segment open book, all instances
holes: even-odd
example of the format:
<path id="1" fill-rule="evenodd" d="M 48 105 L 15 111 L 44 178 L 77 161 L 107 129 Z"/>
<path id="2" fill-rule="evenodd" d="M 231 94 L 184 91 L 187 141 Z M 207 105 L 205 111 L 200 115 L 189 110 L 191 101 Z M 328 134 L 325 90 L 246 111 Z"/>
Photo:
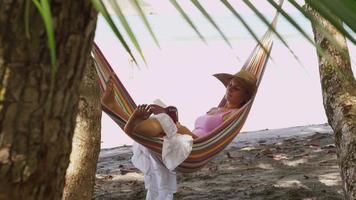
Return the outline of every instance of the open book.
<path id="1" fill-rule="evenodd" d="M 174 123 L 177 123 L 178 121 L 178 111 L 176 107 L 174 106 L 166 106 L 163 102 L 158 99 L 154 101 L 154 104 L 149 105 L 154 108 L 154 114 L 166 113 L 167 114 L 170 116 Z"/>

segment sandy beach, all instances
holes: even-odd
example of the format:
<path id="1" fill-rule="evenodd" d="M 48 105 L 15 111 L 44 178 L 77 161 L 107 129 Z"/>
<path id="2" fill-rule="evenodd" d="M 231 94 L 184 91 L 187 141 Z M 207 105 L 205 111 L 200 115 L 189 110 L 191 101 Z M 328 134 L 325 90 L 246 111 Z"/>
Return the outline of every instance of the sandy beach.
<path id="1" fill-rule="evenodd" d="M 173 199 L 211 199 L 253 199 L 257 200 L 276 199 L 291 200 L 342 199 L 342 189 L 332 129 L 326 124 L 320 124 L 279 129 L 240 133 L 228 147 L 198 172 L 187 174 L 178 173 L 178 190 Z M 101 150 L 97 170 L 94 199 L 126 199 L 130 200 L 145 199 L 146 192 L 144 188 L 143 174 L 133 166 L 129 160 L 132 155 L 131 146 L 122 146 L 120 147 Z"/>

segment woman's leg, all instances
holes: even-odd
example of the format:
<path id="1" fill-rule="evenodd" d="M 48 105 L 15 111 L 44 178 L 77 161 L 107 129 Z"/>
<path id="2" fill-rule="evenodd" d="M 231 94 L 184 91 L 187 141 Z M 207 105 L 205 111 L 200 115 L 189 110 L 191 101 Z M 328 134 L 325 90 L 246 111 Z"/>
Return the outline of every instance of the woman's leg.
<path id="1" fill-rule="evenodd" d="M 148 118 L 152 113 L 149 106 L 145 105 L 139 105 L 130 116 L 116 103 L 113 82 L 114 81 L 110 78 L 108 82 L 107 87 L 104 94 L 102 98 L 102 103 L 114 112 L 120 116 L 125 116 L 127 120 L 124 131 L 129 134 L 133 134 L 134 132 L 141 135 L 153 137 L 157 137 L 165 135 L 161 126 L 158 120 L 153 118 Z"/>
<path id="2" fill-rule="evenodd" d="M 137 125 L 134 130 L 137 133 L 141 135 L 155 137 L 161 137 L 165 136 L 165 134 L 163 130 L 161 125 L 157 119 L 153 118 L 149 118 L 147 119 L 146 119 L 137 124 Z"/>
<path id="3" fill-rule="evenodd" d="M 103 95 L 101 100 L 103 104 L 111 110 L 111 111 L 120 116 L 125 120 L 126 120 L 129 118 L 129 114 L 126 113 L 118 104 L 115 99 L 114 87 L 114 83 L 112 78 L 110 78 L 107 84 L 107 87 Z"/>
<path id="4" fill-rule="evenodd" d="M 139 105 L 134 111 L 127 122 L 125 126 L 124 131 L 128 134 L 133 134 L 134 132 L 141 135 L 153 137 L 158 137 L 163 136 L 165 135 L 162 127 L 158 120 L 154 118 L 149 118 L 153 111 L 149 108 L 151 107 L 144 104 L 143 105 Z"/>

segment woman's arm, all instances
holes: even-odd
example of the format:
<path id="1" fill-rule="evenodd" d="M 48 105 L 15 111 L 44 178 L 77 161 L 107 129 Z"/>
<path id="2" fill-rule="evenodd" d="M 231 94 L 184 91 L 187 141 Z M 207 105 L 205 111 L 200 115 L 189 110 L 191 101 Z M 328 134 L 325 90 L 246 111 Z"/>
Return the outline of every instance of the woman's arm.
<path id="1" fill-rule="evenodd" d="M 182 125 L 178 122 L 176 124 L 178 130 L 176 131 L 181 134 L 185 134 L 189 135 L 193 137 L 193 139 L 198 138 L 198 136 L 197 136 L 193 133 L 186 127 Z"/>

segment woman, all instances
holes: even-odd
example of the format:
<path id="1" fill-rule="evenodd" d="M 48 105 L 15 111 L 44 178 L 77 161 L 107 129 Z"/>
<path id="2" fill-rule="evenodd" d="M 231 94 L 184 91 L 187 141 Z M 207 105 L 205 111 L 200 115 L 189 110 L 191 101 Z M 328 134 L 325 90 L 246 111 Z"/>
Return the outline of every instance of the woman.
<path id="1" fill-rule="evenodd" d="M 256 84 L 257 80 L 253 74 L 246 70 L 242 70 L 234 75 L 228 74 L 215 74 L 214 76 L 220 80 L 225 85 L 226 89 L 225 97 L 226 103 L 221 107 L 213 108 L 208 111 L 205 115 L 198 117 L 195 123 L 195 128 L 192 132 L 187 128 L 178 122 L 176 124 L 178 131 L 178 133 L 190 135 L 194 138 L 204 137 L 214 129 L 224 122 L 230 116 L 231 112 L 242 107 L 252 96 L 256 89 Z M 131 134 L 135 133 L 152 137 L 163 137 L 165 134 L 159 121 L 154 118 L 149 118 L 151 114 L 155 114 L 159 111 L 154 107 L 146 104 L 142 104 L 137 107 L 132 114 L 126 124 L 124 130 L 127 134 Z M 112 91 L 112 83 L 109 81 L 108 87 L 104 94 L 102 102 L 115 112 L 119 113 L 122 112 L 121 108 L 116 104 L 114 102 L 114 95 Z"/>

